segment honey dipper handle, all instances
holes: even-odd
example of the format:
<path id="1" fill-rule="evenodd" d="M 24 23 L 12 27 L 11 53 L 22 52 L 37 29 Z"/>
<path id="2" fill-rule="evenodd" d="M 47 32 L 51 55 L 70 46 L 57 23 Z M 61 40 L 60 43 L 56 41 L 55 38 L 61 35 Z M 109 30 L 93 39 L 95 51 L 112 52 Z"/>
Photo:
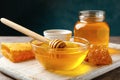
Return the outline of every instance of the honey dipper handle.
<path id="1" fill-rule="evenodd" d="M 5 18 L 1 18 L 1 20 L 0 18 L 1 22 L 10 27 L 20 32 L 33 38 L 41 41 L 45 43 L 49 44 L 49 40 L 42 36 L 24 27 L 9 20 Z"/>

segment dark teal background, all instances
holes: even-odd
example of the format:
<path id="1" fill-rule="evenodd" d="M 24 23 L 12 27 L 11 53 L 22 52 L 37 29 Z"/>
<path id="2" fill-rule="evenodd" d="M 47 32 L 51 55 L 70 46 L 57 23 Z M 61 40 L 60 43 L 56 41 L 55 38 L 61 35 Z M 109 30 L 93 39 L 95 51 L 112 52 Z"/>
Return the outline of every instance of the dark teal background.
<path id="1" fill-rule="evenodd" d="M 107 21 L 109 25 L 111 30 L 110 35 L 113 36 L 120 36 L 120 0 L 1 0 L 0 3 L 0 17 L 4 17 L 9 19 L 26 27 L 40 34 L 43 34 L 43 31 L 47 29 L 51 29 L 55 28 L 62 29 L 68 29 L 73 31 L 73 28 L 75 23 L 78 19 L 78 17 L 79 11 L 84 10 L 104 10 L 106 13 L 106 21 Z M 12 29 L 7 27 L 1 23 L 0 24 L 0 36 L 8 36 L 13 35 L 11 36 L 24 35 Z"/>

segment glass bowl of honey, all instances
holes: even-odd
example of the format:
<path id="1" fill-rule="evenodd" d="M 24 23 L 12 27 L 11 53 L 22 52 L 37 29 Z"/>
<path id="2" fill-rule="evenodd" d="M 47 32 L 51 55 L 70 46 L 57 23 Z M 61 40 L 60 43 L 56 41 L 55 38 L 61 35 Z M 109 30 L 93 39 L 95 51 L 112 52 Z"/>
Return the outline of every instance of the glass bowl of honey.
<path id="1" fill-rule="evenodd" d="M 88 47 L 89 49 L 89 42 L 86 40 L 82 38 L 80 38 L 79 37 L 78 42 L 70 41 L 65 41 L 65 42 L 67 46 L 64 48 L 56 48 L 54 49 L 49 47 L 49 45 L 42 42 L 36 40 L 32 40 L 31 42 L 32 48 L 33 46 L 33 51 L 35 55 L 36 60 L 38 60 L 40 64 L 42 64 L 43 65 L 45 69 L 50 70 L 62 70 L 60 71 L 67 70 L 72 70 L 78 67 L 84 60 L 89 50 Z"/>

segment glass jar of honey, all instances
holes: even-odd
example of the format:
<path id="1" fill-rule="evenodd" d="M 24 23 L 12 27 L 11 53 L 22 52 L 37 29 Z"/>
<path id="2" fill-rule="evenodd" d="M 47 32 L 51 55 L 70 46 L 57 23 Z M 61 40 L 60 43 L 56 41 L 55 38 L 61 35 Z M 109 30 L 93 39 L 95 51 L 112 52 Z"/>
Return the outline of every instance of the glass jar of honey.
<path id="1" fill-rule="evenodd" d="M 87 39 L 87 41 L 88 39 L 90 43 L 96 45 L 103 45 L 107 47 L 108 47 L 109 39 L 109 32 L 110 32 L 108 24 L 104 21 L 105 17 L 105 12 L 100 10 L 87 10 L 83 11 L 80 11 L 79 16 L 79 22 L 78 20 L 74 27 L 74 37 L 82 37 Z M 77 41 L 76 39 L 73 40 Z"/>

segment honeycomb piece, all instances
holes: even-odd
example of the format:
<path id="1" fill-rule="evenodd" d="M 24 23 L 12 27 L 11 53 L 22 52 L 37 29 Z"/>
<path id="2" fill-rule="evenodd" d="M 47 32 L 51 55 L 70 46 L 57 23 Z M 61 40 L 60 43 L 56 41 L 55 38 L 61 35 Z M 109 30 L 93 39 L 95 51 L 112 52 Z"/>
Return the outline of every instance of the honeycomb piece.
<path id="1" fill-rule="evenodd" d="M 92 46 L 90 49 L 90 50 L 85 60 L 86 61 L 90 63 L 90 64 L 97 65 L 107 65 L 112 63 L 112 59 L 110 55 L 109 54 L 108 49 L 104 46 Z"/>
<path id="2" fill-rule="evenodd" d="M 10 61 L 15 62 L 19 62 L 31 59 L 35 58 L 34 57 L 34 55 L 32 51 L 32 47 L 30 43 L 28 42 L 24 43 L 1 43 L 1 49 L 2 55 L 9 59 Z"/>

